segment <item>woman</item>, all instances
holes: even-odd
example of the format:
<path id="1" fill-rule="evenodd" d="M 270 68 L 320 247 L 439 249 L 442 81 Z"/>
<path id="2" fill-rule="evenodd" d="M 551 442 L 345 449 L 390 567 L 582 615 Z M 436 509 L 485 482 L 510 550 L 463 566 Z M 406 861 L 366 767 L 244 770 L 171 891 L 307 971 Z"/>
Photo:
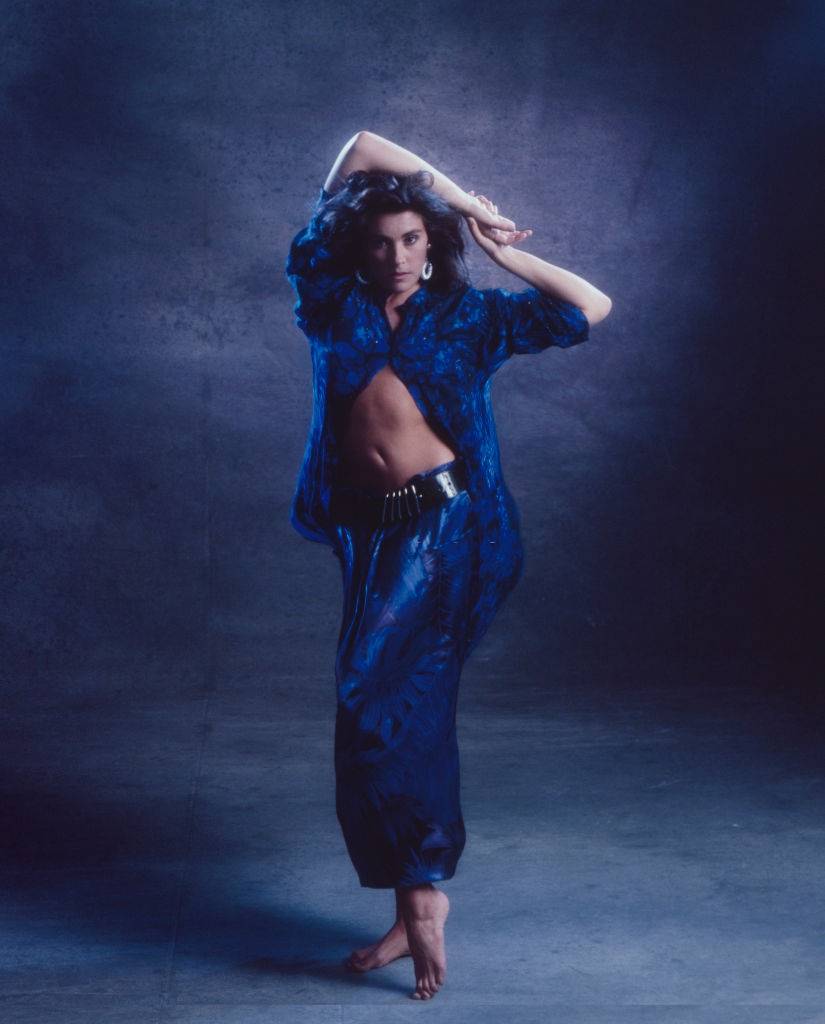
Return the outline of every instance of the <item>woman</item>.
<path id="1" fill-rule="evenodd" d="M 414 959 L 416 999 L 430 999 L 445 979 L 444 927 L 450 903 L 433 882 L 452 878 L 466 840 L 460 805 L 455 716 L 459 677 L 463 665 L 521 575 L 523 559 L 517 506 L 503 480 L 490 395 L 492 373 L 510 356 L 580 343 L 612 307 L 609 298 L 582 278 L 513 247 L 533 232 L 516 228 L 487 197 L 467 193 L 412 152 L 364 130 L 349 140 L 333 164 L 309 223 L 291 242 L 286 271 L 297 295 L 296 320 L 311 342 L 315 400 L 309 436 L 291 510 L 291 523 L 306 538 L 331 545 L 343 571 L 344 608 L 336 658 L 337 711 L 335 737 L 336 808 L 348 851 L 362 886 L 395 889 L 396 920 L 380 941 L 350 954 L 347 966 L 366 972 L 407 954 Z M 468 283 L 461 220 L 488 257 L 529 284 L 527 290 L 475 289 Z"/>

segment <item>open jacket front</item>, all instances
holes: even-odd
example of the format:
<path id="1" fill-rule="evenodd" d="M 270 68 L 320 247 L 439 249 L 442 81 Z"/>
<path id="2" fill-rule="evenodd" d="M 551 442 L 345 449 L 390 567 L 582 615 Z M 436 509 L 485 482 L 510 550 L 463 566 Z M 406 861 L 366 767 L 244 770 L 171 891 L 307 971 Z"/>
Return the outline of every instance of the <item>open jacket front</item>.
<path id="1" fill-rule="evenodd" d="M 320 216 L 329 195 L 322 187 L 309 223 L 291 241 L 285 272 L 298 297 L 294 310 L 296 322 L 310 342 L 313 372 L 313 409 L 308 439 L 290 511 L 291 525 L 306 538 L 337 548 L 336 528 L 329 515 L 329 500 L 340 458 L 337 435 L 340 424 L 336 409 L 347 406 L 380 368 L 388 363 L 407 388 L 429 424 L 465 462 L 481 540 L 472 630 L 476 643 L 522 572 L 523 558 L 518 509 L 503 477 L 491 399 L 491 379 L 496 370 L 513 354 L 537 353 L 553 345 L 569 347 L 587 340 L 590 326 L 581 308 L 531 287 L 515 293 L 501 288 L 478 289 L 464 285 L 447 293 L 434 291 L 425 281 L 398 309 L 404 315 L 394 339 L 379 294 L 336 265 L 323 234 Z"/>

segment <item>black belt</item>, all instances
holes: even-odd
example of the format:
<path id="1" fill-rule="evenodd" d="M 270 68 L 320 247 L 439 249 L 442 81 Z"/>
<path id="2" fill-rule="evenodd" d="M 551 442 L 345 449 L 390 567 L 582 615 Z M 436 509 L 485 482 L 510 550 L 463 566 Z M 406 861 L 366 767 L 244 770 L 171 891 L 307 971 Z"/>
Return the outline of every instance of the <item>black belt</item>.
<path id="1" fill-rule="evenodd" d="M 457 460 L 448 467 L 434 474 L 426 476 L 419 474 L 412 477 L 402 487 L 379 494 L 346 485 L 333 486 L 330 504 L 330 512 L 333 519 L 340 522 L 358 522 L 373 526 L 386 525 L 416 517 L 427 510 L 448 501 L 467 488 L 467 473 L 463 462 Z"/>

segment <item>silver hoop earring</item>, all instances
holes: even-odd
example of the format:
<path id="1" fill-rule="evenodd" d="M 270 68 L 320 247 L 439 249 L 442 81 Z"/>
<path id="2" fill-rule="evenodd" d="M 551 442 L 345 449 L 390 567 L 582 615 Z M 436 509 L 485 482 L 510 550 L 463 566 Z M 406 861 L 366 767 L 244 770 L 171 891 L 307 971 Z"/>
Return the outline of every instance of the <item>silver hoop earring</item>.
<path id="1" fill-rule="evenodd" d="M 428 259 L 424 265 L 422 270 L 421 277 L 425 281 L 430 279 L 432 275 L 433 270 L 433 266 L 432 262 Z"/>
<path id="2" fill-rule="evenodd" d="M 361 272 L 359 267 L 355 272 L 355 277 L 360 283 L 365 285 L 369 283 L 369 279 L 365 278 Z"/>

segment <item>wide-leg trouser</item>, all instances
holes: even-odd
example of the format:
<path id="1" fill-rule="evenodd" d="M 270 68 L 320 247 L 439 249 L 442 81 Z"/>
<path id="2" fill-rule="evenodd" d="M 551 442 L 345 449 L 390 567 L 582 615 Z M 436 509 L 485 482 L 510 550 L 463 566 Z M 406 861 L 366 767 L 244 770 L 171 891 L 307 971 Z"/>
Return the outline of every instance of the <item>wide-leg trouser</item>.
<path id="1" fill-rule="evenodd" d="M 465 490 L 412 519 L 377 527 L 348 523 L 335 525 L 344 586 L 343 614 L 336 658 L 337 709 L 335 731 L 336 810 L 348 851 L 362 886 L 374 888 L 403 887 L 452 878 L 465 844 L 465 828 L 461 810 L 456 715 L 459 680 L 467 649 L 472 590 L 477 570 L 479 538 L 472 501 Z M 452 464 L 447 462 L 415 477 L 428 476 Z"/>

